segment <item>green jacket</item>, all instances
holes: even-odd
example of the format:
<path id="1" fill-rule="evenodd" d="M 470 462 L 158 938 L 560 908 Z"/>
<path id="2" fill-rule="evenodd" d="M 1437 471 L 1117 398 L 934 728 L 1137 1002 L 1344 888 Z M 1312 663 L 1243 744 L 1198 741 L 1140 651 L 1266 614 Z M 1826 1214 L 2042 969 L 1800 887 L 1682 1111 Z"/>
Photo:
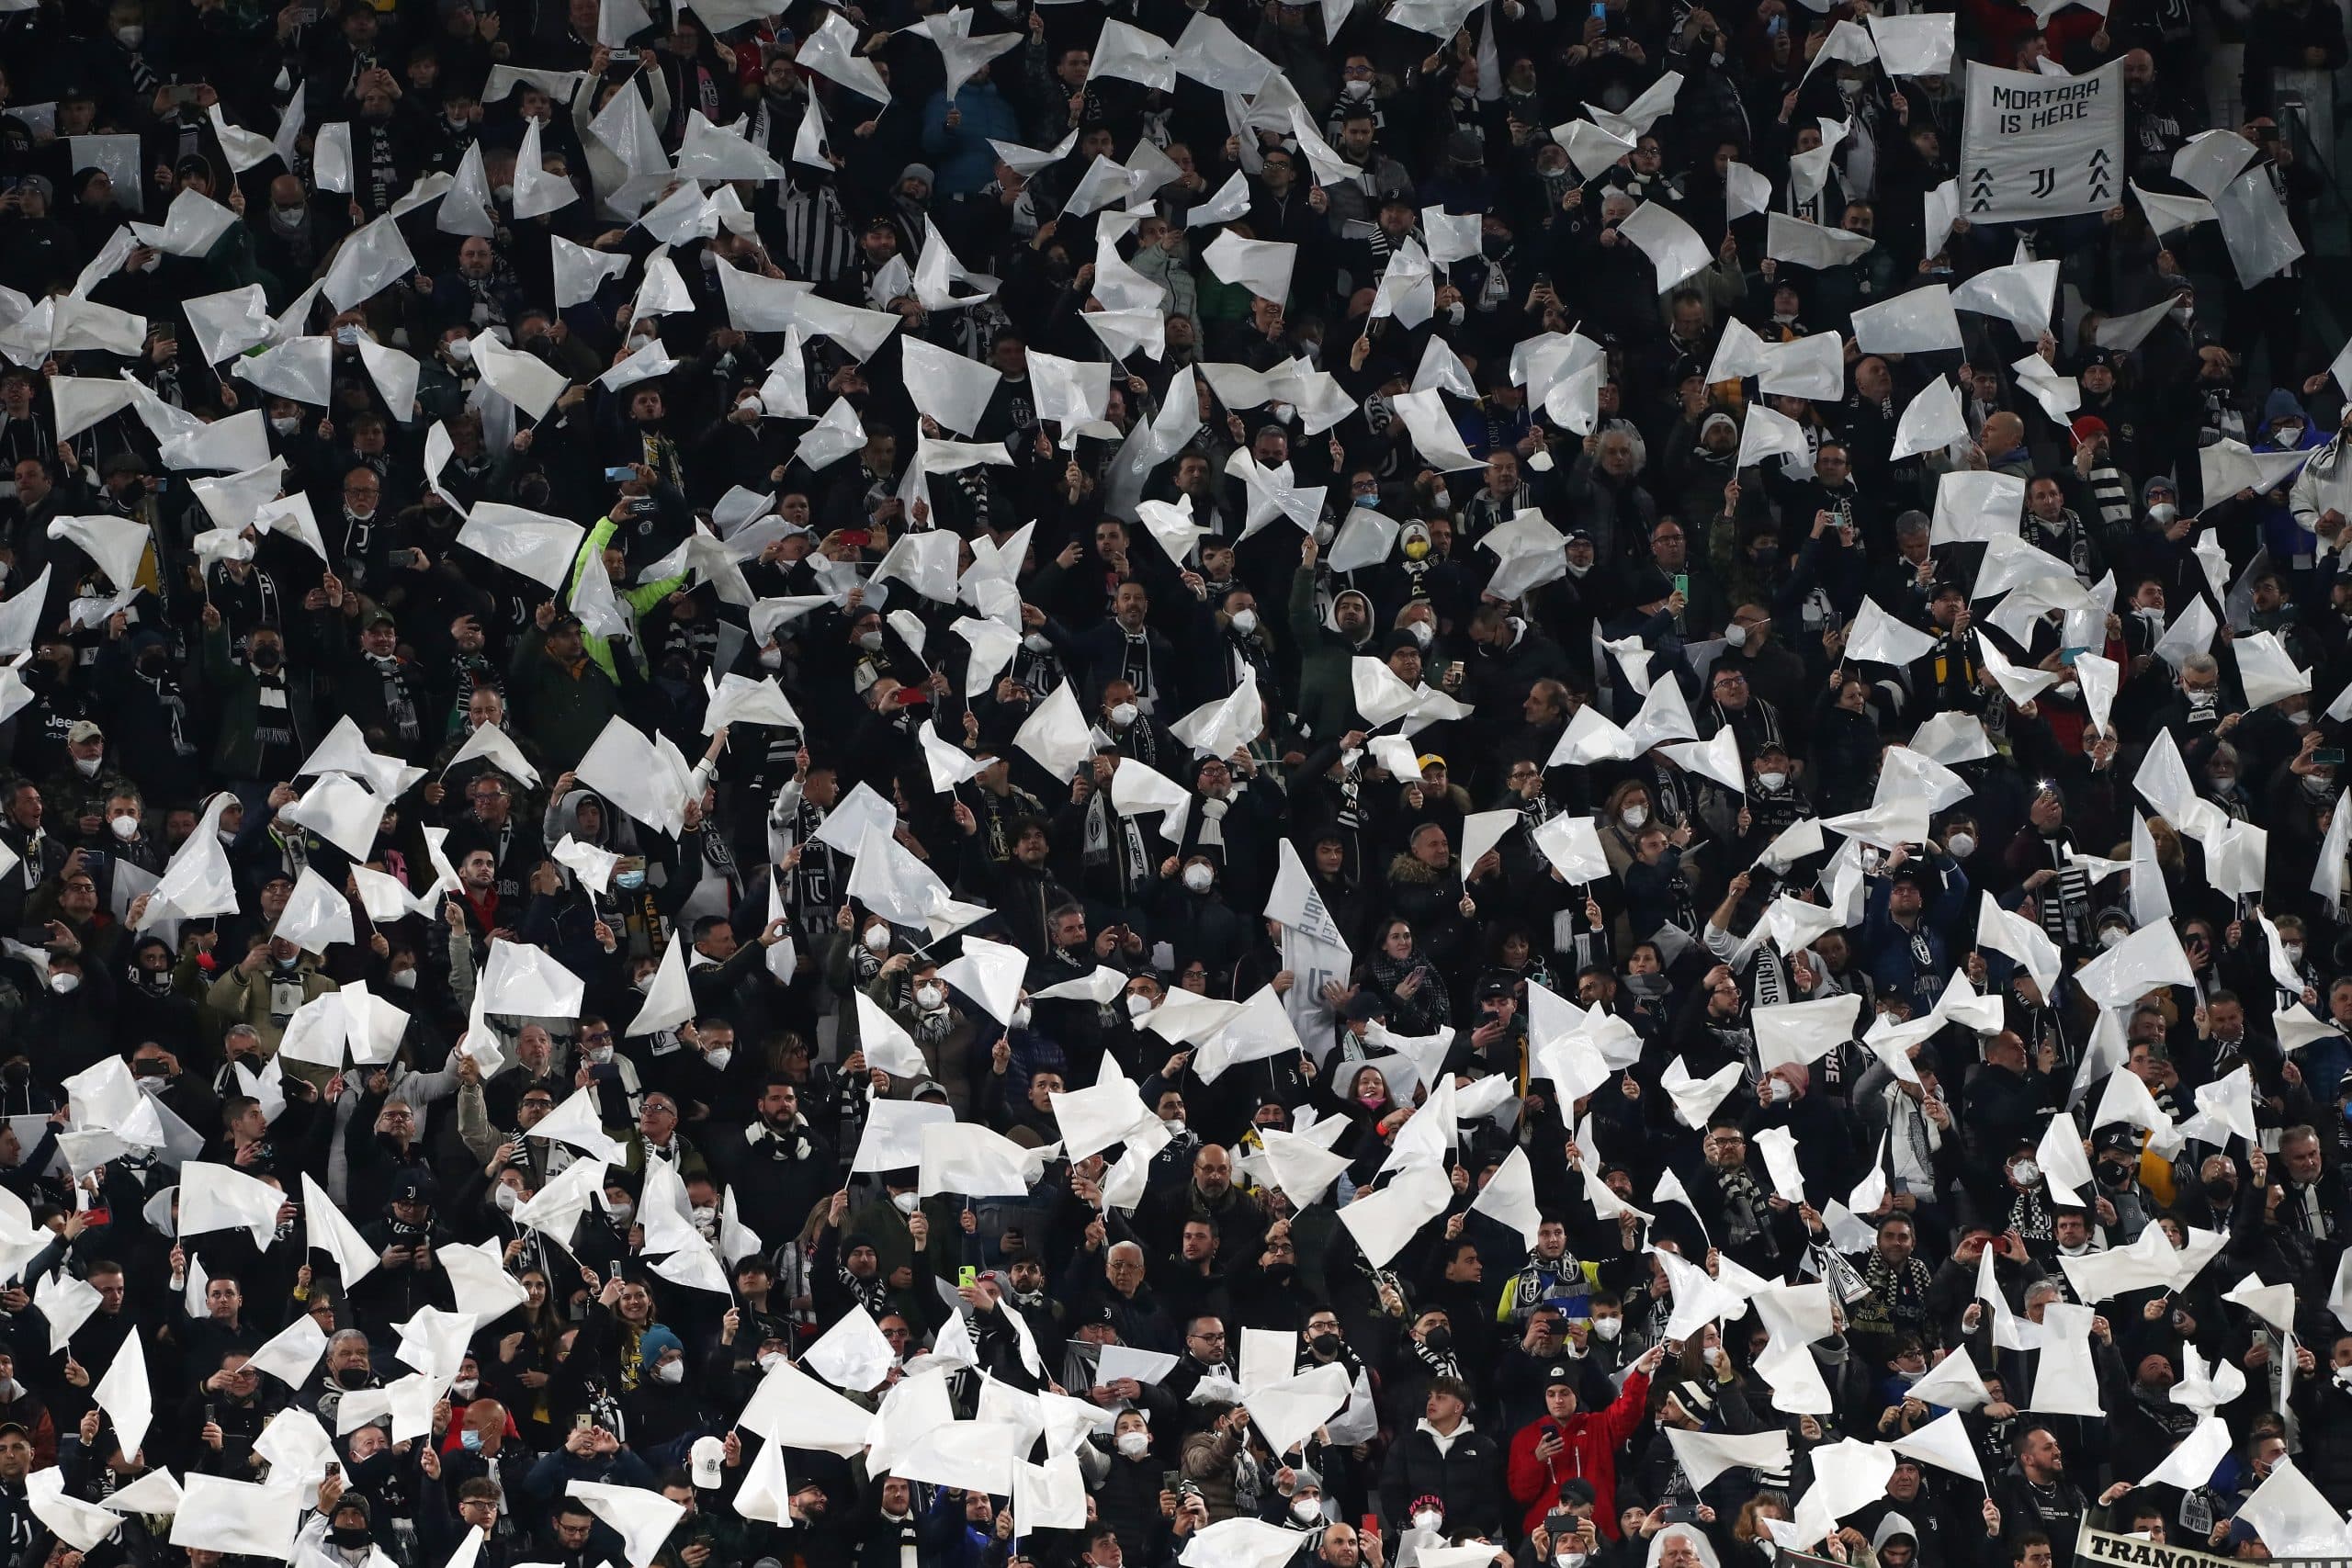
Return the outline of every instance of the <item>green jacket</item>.
<path id="1" fill-rule="evenodd" d="M 621 709 L 620 689 L 613 674 L 592 657 L 583 658 L 578 669 L 568 671 L 546 652 L 544 633 L 535 624 L 518 639 L 510 665 L 509 697 L 516 710 L 520 726 L 538 740 L 549 762 L 559 773 L 573 767 Z"/>
<path id="2" fill-rule="evenodd" d="M 1302 565 L 1295 574 L 1288 607 L 1291 634 L 1300 651 L 1298 712 L 1300 730 L 1315 744 L 1331 741 L 1355 724 L 1351 664 L 1356 656 L 1373 656 L 1376 643 L 1352 644 L 1326 620 L 1317 606 L 1313 567 Z"/>
<path id="3" fill-rule="evenodd" d="M 261 771 L 261 746 L 254 734 L 259 721 L 260 682 L 251 670 L 232 660 L 225 624 L 209 628 L 203 635 L 203 653 L 207 680 L 220 695 L 222 707 L 213 761 L 220 775 L 230 778 L 257 778 Z M 324 737 L 312 698 L 311 678 L 288 666 L 281 666 L 292 721 L 299 746 L 305 754 Z"/>
<path id="4" fill-rule="evenodd" d="M 602 551 L 617 526 L 609 517 L 600 518 L 583 542 L 567 583 L 567 604 L 573 603 L 582 572 L 594 563 L 596 570 L 602 570 Z M 687 574 L 680 573 L 617 592 L 616 597 L 629 607 L 633 623 L 657 603 L 687 581 Z M 606 639 L 582 627 L 583 645 L 591 660 L 610 677 L 617 681 L 617 671 Z M 641 649 L 636 655 L 641 671 L 644 666 Z"/>

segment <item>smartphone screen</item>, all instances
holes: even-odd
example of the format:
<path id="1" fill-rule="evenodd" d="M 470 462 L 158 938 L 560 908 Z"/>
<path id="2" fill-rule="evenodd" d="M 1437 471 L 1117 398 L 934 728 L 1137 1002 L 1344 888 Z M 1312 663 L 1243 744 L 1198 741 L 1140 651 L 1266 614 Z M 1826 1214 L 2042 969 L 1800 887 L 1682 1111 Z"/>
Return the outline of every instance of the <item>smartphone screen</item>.
<path id="1" fill-rule="evenodd" d="M 634 470 L 627 465 L 606 467 L 605 476 L 607 481 L 616 483 L 628 481 L 634 477 Z"/>
<path id="2" fill-rule="evenodd" d="M 2333 765 L 2341 765 L 2345 761 L 2346 752 L 2343 748 L 2324 748 L 2315 749 L 2312 754 L 2312 761 L 2319 764 Z"/>

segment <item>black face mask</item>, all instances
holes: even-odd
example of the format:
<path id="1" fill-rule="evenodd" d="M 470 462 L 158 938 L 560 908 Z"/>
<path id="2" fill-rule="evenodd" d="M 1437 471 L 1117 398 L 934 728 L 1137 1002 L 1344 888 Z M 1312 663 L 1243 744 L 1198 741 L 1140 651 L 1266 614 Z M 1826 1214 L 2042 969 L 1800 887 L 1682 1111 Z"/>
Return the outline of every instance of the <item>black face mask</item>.
<path id="1" fill-rule="evenodd" d="M 358 1389 L 366 1386 L 370 1374 L 367 1368 L 348 1367 L 336 1371 L 336 1380 L 341 1386 L 346 1389 Z"/>
<path id="2" fill-rule="evenodd" d="M 1337 1357 L 1343 1349 L 1343 1342 L 1340 1336 L 1335 1333 L 1325 1333 L 1315 1336 L 1310 1345 L 1317 1355 L 1329 1359 Z"/>
<path id="3" fill-rule="evenodd" d="M 1424 1345 L 1433 1354 L 1443 1355 L 1449 1351 L 1453 1343 L 1450 1328 L 1442 1325 L 1430 1328 L 1424 1336 Z"/>
<path id="4" fill-rule="evenodd" d="M 334 1527 L 329 1533 L 337 1548 L 354 1551 L 363 1550 L 370 1544 L 372 1539 L 370 1531 L 365 1528 Z"/>
<path id="5" fill-rule="evenodd" d="M 2100 1184 L 2107 1187 L 2119 1189 L 2127 1185 L 2132 1178 L 2130 1168 L 2121 1165 L 2103 1164 L 2097 1169 L 2097 1178 Z"/>
<path id="6" fill-rule="evenodd" d="M 2208 1201 L 2217 1205 L 2225 1205 L 2233 1201 L 2236 1194 L 2236 1185 L 2233 1181 L 2221 1180 L 2206 1180 L 2201 1184 Z"/>
<path id="7" fill-rule="evenodd" d="M 276 670 L 282 662 L 283 653 L 274 643 L 253 648 L 249 659 L 254 668 L 264 670 Z"/>

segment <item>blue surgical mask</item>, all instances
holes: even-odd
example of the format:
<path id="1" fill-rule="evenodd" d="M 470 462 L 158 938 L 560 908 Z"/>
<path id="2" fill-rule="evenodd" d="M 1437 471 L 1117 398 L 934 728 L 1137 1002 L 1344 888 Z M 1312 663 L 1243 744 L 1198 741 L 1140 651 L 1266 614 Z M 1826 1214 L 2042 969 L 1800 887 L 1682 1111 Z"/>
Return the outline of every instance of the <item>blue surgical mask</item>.
<path id="1" fill-rule="evenodd" d="M 640 888 L 645 885 L 646 874 L 642 869 L 616 872 L 614 878 L 615 885 L 621 888 L 633 891 Z"/>
<path id="2" fill-rule="evenodd" d="M 462 1447 L 469 1451 L 479 1451 L 482 1446 L 482 1435 L 479 1430 L 469 1427 L 462 1430 L 460 1439 Z"/>

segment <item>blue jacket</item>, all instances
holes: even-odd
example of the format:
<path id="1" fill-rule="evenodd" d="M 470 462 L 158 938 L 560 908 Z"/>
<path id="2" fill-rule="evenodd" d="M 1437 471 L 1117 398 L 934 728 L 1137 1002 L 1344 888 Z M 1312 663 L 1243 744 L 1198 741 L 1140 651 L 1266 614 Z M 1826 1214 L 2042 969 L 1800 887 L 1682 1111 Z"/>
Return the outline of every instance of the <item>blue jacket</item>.
<path id="1" fill-rule="evenodd" d="M 957 92 L 954 105 L 960 112 L 960 122 L 952 129 L 945 122 L 948 105 L 944 93 L 933 93 L 924 106 L 922 148 L 934 167 L 934 197 L 951 197 L 977 193 L 994 177 L 995 155 L 989 140 L 1020 141 L 1020 123 L 1012 107 L 990 82 L 966 83 Z"/>
<path id="2" fill-rule="evenodd" d="M 1941 995 L 1954 964 L 1947 932 L 1955 929 L 1966 912 L 1971 887 L 1964 872 L 1949 855 L 1936 853 L 1926 863 L 1941 876 L 1942 889 L 1925 900 L 1917 932 L 1906 932 L 1892 919 L 1887 908 L 1893 879 L 1878 875 L 1871 878 L 1866 905 L 1864 944 L 1870 973 L 1882 987 L 1904 995 L 1917 1016 L 1931 1009 Z"/>

